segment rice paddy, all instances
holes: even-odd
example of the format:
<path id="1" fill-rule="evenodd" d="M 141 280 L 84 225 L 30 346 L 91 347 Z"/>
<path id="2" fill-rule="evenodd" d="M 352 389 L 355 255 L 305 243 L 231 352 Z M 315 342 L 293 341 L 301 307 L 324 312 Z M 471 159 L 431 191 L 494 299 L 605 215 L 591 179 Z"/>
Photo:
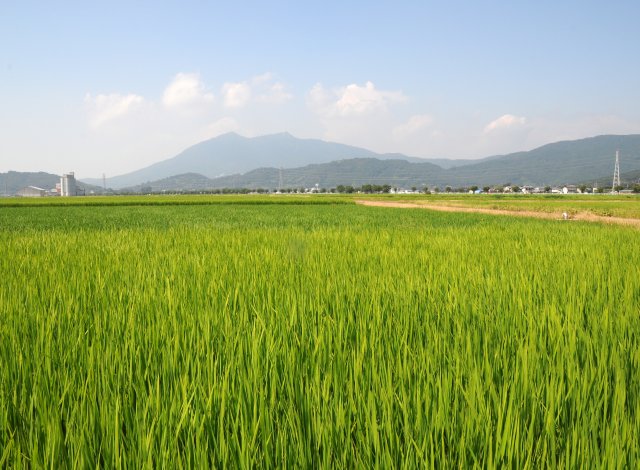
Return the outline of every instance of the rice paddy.
<path id="1" fill-rule="evenodd" d="M 357 468 L 474 467 L 587 467 L 638 468 L 640 458 L 640 244 L 637 229 L 594 224 L 356 206 L 347 198 L 204 198 L 155 198 L 153 205 L 137 199 L 74 199 L 74 204 L 0 207 L 0 467 L 30 468 L 281 467 Z"/>

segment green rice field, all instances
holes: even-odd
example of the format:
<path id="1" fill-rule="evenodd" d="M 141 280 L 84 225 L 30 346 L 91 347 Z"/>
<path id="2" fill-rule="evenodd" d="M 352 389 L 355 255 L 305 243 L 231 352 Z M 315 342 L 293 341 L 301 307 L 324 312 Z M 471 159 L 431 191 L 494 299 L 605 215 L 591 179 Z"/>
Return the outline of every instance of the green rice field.
<path id="1" fill-rule="evenodd" d="M 346 197 L 185 197 L 71 198 L 50 203 L 0 201 L 0 468 L 448 468 L 452 467 L 569 468 L 636 468 L 640 467 L 640 232 L 635 228 L 577 222 L 358 206 Z"/>

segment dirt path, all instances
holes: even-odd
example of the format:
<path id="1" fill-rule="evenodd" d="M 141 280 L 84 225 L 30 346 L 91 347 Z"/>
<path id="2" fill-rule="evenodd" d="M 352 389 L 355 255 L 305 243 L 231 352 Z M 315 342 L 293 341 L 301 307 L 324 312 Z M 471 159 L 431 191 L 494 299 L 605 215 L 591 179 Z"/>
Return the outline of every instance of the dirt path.
<path id="1" fill-rule="evenodd" d="M 398 208 L 416 208 L 447 212 L 482 213 L 480 214 L 503 215 L 538 218 L 540 219 L 563 220 L 562 213 L 527 211 L 519 211 L 513 210 L 467 207 L 456 205 L 450 205 L 430 204 L 426 202 L 395 202 L 383 201 L 355 200 L 356 204 L 367 206 Z M 570 220 L 577 220 L 631 226 L 640 229 L 640 219 L 633 219 L 618 217 L 599 216 L 594 214 L 583 212 L 570 215 Z"/>

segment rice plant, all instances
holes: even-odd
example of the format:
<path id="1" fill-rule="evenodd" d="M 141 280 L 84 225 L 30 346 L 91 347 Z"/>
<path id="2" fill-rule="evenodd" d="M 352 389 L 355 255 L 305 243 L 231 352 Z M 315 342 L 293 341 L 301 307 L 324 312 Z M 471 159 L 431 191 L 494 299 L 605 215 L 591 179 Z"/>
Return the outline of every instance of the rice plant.
<path id="1" fill-rule="evenodd" d="M 210 205 L 0 207 L 0 467 L 30 468 L 281 467 L 359 468 L 470 467 L 638 467 L 640 432 L 640 292 L 638 231 L 629 228 L 499 217 L 339 205 L 241 205 L 231 203 Z"/>

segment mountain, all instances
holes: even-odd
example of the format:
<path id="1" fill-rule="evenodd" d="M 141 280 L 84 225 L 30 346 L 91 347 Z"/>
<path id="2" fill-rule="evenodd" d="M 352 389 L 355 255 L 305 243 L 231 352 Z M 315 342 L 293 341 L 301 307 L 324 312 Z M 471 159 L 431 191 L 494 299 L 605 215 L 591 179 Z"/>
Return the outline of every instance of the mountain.
<path id="1" fill-rule="evenodd" d="M 314 139 L 298 139 L 287 133 L 276 134 L 252 138 L 247 138 L 234 133 L 229 133 L 200 143 L 188 148 L 176 156 L 136 171 L 107 179 L 107 186 L 117 189 L 141 184 L 185 173 L 198 173 L 210 178 L 243 173 L 262 167 L 289 168 L 359 157 L 372 157 L 384 159 L 412 159 L 403 155 L 391 154 L 387 156 L 356 147 Z M 90 184 L 101 184 L 101 180 L 85 179 Z"/>
<path id="2" fill-rule="evenodd" d="M 201 190 L 221 188 L 294 188 L 319 186 L 329 188 L 339 185 L 386 184 L 403 187 L 446 186 L 459 187 L 473 185 L 481 186 L 507 184 L 540 186 L 597 182 L 599 187 L 611 183 L 616 149 L 620 151 L 620 162 L 623 180 L 637 181 L 640 176 L 640 135 L 608 135 L 549 144 L 532 150 L 474 160 L 421 159 L 400 154 L 379 154 L 360 148 L 312 139 L 298 139 L 286 133 L 253 138 L 247 138 L 234 134 L 227 134 L 191 147 L 175 157 L 129 174 L 111 179 L 109 185 L 120 189 L 161 191 L 166 190 Z M 46 173 L 30 173 L 8 172 L 0 175 L 0 194 L 11 194 L 28 185 L 51 188 L 59 181 L 59 176 Z M 100 193 L 101 187 L 85 184 L 93 180 L 85 180 L 80 185 Z"/>
<path id="3" fill-rule="evenodd" d="M 439 165 L 421 159 L 402 160 L 398 154 L 392 155 L 396 159 L 364 158 L 355 158 L 291 168 L 264 167 L 246 172 L 211 179 L 202 175 L 184 174 L 145 184 L 156 190 L 197 190 L 221 188 L 279 188 L 281 176 L 283 188 L 311 187 L 317 184 L 328 189 L 337 185 L 388 184 L 405 187 L 439 186 L 443 188 L 448 185 L 455 187 L 474 185 L 481 186 L 507 184 L 542 186 L 547 185 L 575 184 L 600 178 L 610 180 L 612 176 L 615 150 L 620 149 L 622 169 L 632 177 L 640 168 L 640 135 L 623 136 L 602 136 L 585 139 L 549 144 L 533 150 L 477 160 L 466 161 L 458 166 L 451 162 Z"/>
<path id="4" fill-rule="evenodd" d="M 448 184 L 455 185 L 476 184 L 481 186 L 487 184 L 503 184 L 508 182 L 520 185 L 555 185 L 585 181 L 613 174 L 616 150 L 620 150 L 621 167 L 625 172 L 640 169 L 640 135 L 605 135 L 572 141 L 564 141 L 545 145 L 530 151 L 514 153 L 482 160 L 477 163 L 453 168 L 448 171 L 447 178 Z"/>
<path id="5" fill-rule="evenodd" d="M 133 191 L 142 191 L 143 187 L 154 192 L 169 190 L 181 190 L 188 191 L 225 188 L 274 189 L 279 188 L 281 179 L 283 188 L 302 188 L 314 187 L 317 183 L 319 187 L 328 188 L 344 185 L 360 186 L 364 184 L 390 184 L 398 186 L 420 186 L 425 182 L 439 176 L 445 170 L 430 163 L 415 163 L 402 160 L 383 160 L 372 158 L 356 158 L 281 170 L 276 168 L 261 168 L 245 173 L 210 179 L 198 174 L 188 173 L 132 187 L 127 189 Z"/>

